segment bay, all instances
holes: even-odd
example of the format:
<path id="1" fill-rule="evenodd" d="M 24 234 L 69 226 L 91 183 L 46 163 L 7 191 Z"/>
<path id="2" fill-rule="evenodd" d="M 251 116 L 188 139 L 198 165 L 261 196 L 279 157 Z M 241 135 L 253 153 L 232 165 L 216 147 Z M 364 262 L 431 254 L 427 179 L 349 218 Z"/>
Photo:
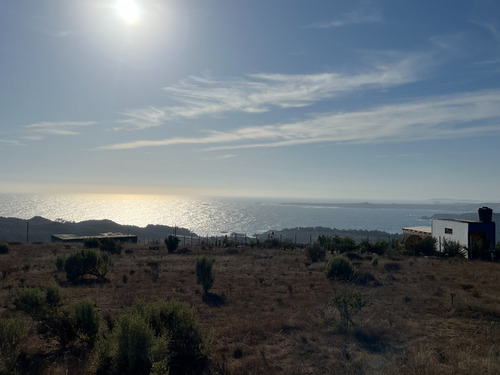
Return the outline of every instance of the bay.
<path id="1" fill-rule="evenodd" d="M 202 236 L 216 236 L 222 233 L 239 233 L 251 235 L 284 228 L 317 227 L 364 230 L 378 230 L 390 233 L 401 233 L 402 227 L 430 225 L 429 217 L 437 213 L 454 213 L 459 214 L 465 211 L 434 208 L 430 205 L 387 205 L 337 204 L 330 202 L 308 202 L 273 199 L 249 198 L 196 197 L 184 196 L 116 194 L 0 194 L 0 216 L 27 219 L 37 216 L 52 220 L 78 222 L 86 220 L 94 220 L 107 219 L 123 225 L 135 225 L 141 227 L 154 224 L 182 227 Z"/>

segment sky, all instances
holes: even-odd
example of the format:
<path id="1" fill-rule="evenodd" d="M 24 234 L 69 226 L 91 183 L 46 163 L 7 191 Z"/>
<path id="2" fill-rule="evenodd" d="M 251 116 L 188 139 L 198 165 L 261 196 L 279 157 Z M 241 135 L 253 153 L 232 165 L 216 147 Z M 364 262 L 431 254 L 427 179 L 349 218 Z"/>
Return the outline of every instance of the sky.
<path id="1" fill-rule="evenodd" d="M 382 200 L 468 199 L 500 202 L 500 2 L 496 0 L 407 0 L 324 1 L 320 0 L 120 0 L 0 0 L 0 192 L 71 192 L 183 194 L 323 199 Z"/>

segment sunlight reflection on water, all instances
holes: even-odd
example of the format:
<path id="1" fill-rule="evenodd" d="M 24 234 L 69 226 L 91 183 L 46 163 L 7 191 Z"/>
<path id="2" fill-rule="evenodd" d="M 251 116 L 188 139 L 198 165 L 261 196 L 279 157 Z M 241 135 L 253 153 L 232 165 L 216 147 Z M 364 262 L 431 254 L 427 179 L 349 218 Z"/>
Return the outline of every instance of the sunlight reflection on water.
<path id="1" fill-rule="evenodd" d="M 187 228 L 200 235 L 215 235 L 234 232 L 252 234 L 286 228 L 323 226 L 328 228 L 379 230 L 395 233 L 400 233 L 403 226 L 431 225 L 429 221 L 421 220 L 421 216 L 432 216 L 435 212 L 430 210 L 416 209 L 371 209 L 308 205 L 298 206 L 285 204 L 269 199 L 219 198 L 158 195 L 110 194 L 0 194 L 0 216 L 28 219 L 38 215 L 51 220 L 80 221 L 98 219 L 108 219 L 120 224 L 144 227 L 150 224 L 159 224 Z"/>

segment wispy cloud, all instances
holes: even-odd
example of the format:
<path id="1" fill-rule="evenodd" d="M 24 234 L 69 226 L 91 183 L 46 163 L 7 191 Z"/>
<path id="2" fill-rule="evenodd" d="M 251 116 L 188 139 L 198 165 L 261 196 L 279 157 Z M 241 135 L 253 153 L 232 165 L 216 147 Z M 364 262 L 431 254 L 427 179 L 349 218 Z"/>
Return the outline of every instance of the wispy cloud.
<path id="1" fill-rule="evenodd" d="M 105 146 L 103 149 L 118 150 L 186 144 L 207 146 L 211 150 L 222 150 L 264 147 L 277 147 L 326 142 L 341 143 L 359 143 L 396 142 L 454 138 L 476 136 L 500 132 L 500 89 L 428 98 L 424 100 L 372 108 L 364 111 L 322 114 L 307 120 L 290 123 L 245 127 L 232 131 L 214 131 L 203 137 L 181 137 L 158 140 L 142 140 Z"/>
<path id="2" fill-rule="evenodd" d="M 64 121 L 62 122 L 42 122 L 26 125 L 25 128 L 30 129 L 38 133 L 46 134 L 59 135 L 78 135 L 79 133 L 74 129 L 95 125 L 95 121 L 73 122 Z"/>
<path id="3" fill-rule="evenodd" d="M 277 109 L 305 107 L 320 101 L 347 95 L 360 90 L 373 89 L 383 89 L 416 81 L 420 78 L 421 72 L 430 65 L 428 53 L 415 54 L 400 56 L 378 56 L 379 63 L 361 73 L 347 74 L 332 72 L 313 74 L 274 74 L 262 73 L 220 80 L 207 77 L 193 76 L 177 84 L 163 88 L 180 104 L 176 106 L 155 107 L 127 110 L 122 113 L 123 117 L 116 122 L 122 125 L 116 129 L 124 128 L 141 129 L 158 126 L 168 121 L 182 118 L 193 119 L 203 116 L 220 116 L 230 112 L 251 113 L 262 113 Z"/>
<path id="4" fill-rule="evenodd" d="M 320 22 L 314 23 L 304 26 L 304 28 L 326 29 L 331 28 L 336 28 L 341 27 L 352 24 L 361 24 L 381 22 L 383 19 L 382 13 L 379 11 L 369 13 L 365 12 L 357 11 L 352 12 L 344 13 L 341 17 L 327 22 Z"/>
<path id="5" fill-rule="evenodd" d="M 50 36 L 55 37 L 60 37 L 58 38 L 65 37 L 66 37 L 72 34 L 72 31 L 68 30 L 59 30 L 55 31 L 49 30 L 45 30 L 45 33 Z"/>

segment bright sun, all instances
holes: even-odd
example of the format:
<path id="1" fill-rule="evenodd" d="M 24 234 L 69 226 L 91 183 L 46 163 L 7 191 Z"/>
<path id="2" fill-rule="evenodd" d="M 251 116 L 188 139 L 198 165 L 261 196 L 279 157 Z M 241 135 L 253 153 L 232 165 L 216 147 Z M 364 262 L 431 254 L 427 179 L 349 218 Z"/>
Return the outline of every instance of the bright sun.
<path id="1" fill-rule="evenodd" d="M 129 23 L 134 23 L 138 20 L 140 13 L 139 7 L 135 1 L 131 0 L 117 0 L 116 7 L 120 15 L 123 19 Z"/>

